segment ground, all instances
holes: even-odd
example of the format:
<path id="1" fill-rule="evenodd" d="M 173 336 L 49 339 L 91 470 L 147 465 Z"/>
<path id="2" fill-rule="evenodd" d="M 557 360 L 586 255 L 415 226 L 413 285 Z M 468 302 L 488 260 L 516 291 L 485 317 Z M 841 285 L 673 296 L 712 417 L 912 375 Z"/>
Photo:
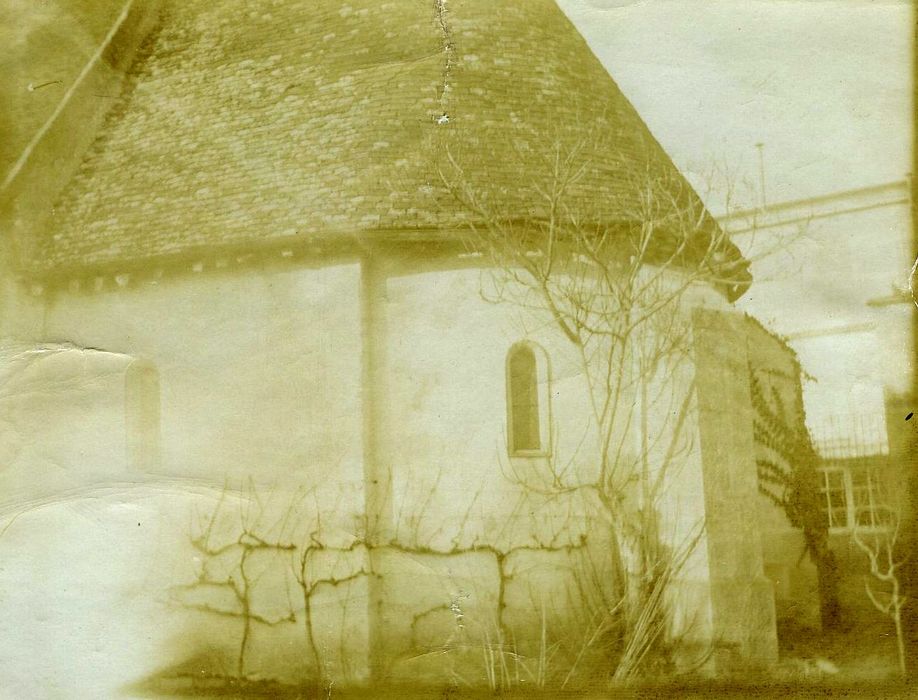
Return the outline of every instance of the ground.
<path id="1" fill-rule="evenodd" d="M 254 688 L 250 692 L 234 689 L 205 691 L 192 695 L 136 695 L 137 698 L 156 697 L 165 700 L 189 700 L 193 698 L 214 697 L 239 699 L 270 698 L 306 700 L 333 698 L 344 700 L 368 700 L 378 698 L 389 698 L 403 700 L 481 700 L 499 698 L 510 700 L 530 700 L 564 698 L 575 700 L 625 699 L 634 700 L 673 698 L 708 700 L 713 698 L 881 698 L 894 699 L 915 697 L 916 691 L 902 684 L 810 683 L 735 684 L 715 683 L 645 686 L 606 692 L 562 692 L 527 689 L 501 693 L 493 693 L 486 690 L 476 691 L 458 690 L 447 687 L 422 689 L 401 687 L 395 687 L 384 690 L 342 690 L 329 693 L 312 690 L 284 689 L 267 684 Z"/>
<path id="2" fill-rule="evenodd" d="M 243 684 L 216 679 L 198 679 L 194 691 L 189 678 L 153 682 L 135 688 L 133 697 L 173 700 L 210 697 L 248 699 L 263 698 L 366 700 L 373 698 L 395 698 L 407 700 L 483 700 L 487 698 L 504 698 L 508 700 L 530 700 L 568 698 L 573 700 L 683 698 L 706 700 L 713 698 L 918 698 L 918 689 L 896 680 L 895 645 L 891 637 L 879 644 L 872 632 L 867 634 L 862 626 L 845 632 L 825 634 L 796 633 L 794 642 L 785 644 L 780 663 L 772 675 L 738 681 L 698 679 L 654 684 L 650 683 L 616 690 L 594 690 L 564 691 L 526 687 L 494 692 L 487 689 L 476 690 L 451 686 L 427 687 L 396 686 L 370 689 L 346 689 L 333 686 L 329 689 L 299 688 L 284 686 L 268 681 L 254 681 Z"/>

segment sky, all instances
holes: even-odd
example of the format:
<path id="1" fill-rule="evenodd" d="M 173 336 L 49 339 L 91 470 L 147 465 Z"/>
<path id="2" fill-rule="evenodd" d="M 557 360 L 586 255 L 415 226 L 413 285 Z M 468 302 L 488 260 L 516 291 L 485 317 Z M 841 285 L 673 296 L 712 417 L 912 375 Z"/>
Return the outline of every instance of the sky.
<path id="1" fill-rule="evenodd" d="M 913 9 L 911 3 L 839 0 L 558 0 L 561 5 L 666 150 L 716 214 L 724 211 L 727 180 L 735 189 L 735 208 L 758 206 L 761 180 L 756 143 L 762 143 L 765 199 L 771 204 L 905 179 L 911 168 L 912 129 L 911 76 Z M 858 333 L 830 334 L 790 341 L 805 370 L 804 394 L 809 426 L 818 442 L 846 438 L 854 431 L 879 435 L 877 445 L 883 442 L 884 389 L 905 390 L 914 361 L 908 342 L 910 312 L 907 304 L 874 309 L 866 301 L 890 295 L 893 286 L 905 286 L 912 263 L 907 254 L 910 231 L 907 206 L 812 222 L 803 237 L 780 255 L 753 264 L 754 284 L 737 305 L 783 336 L 866 323 L 873 329 Z M 712 166 L 719 174 L 710 181 Z"/>
<path id="2" fill-rule="evenodd" d="M 911 170 L 911 39 L 913 28 L 911 3 L 856 0 L 558 0 L 560 4 L 684 174 L 702 191 L 711 165 L 728 170 L 743 204 L 756 205 L 760 178 L 756 143 L 763 143 L 766 200 L 772 203 L 902 179 Z M 723 204 L 716 199 L 708 204 L 716 212 Z"/>

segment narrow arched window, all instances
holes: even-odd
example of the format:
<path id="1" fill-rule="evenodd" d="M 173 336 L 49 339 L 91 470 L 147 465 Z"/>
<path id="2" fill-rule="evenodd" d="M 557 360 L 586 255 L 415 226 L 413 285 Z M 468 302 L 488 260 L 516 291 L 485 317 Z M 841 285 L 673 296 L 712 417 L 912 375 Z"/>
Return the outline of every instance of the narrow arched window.
<path id="1" fill-rule="evenodd" d="M 128 460 L 130 467 L 135 470 L 145 472 L 153 471 L 159 465 L 160 449 L 160 392 L 158 371 L 152 363 L 140 360 L 131 363 L 125 374 L 125 420 Z"/>
<path id="2" fill-rule="evenodd" d="M 547 367 L 540 365 L 540 352 L 528 343 L 520 343 L 512 347 L 507 358 L 508 444 L 511 454 L 522 455 L 547 452 L 546 438 L 547 426 L 545 421 L 547 408 L 547 393 L 541 389 L 547 385 Z"/>

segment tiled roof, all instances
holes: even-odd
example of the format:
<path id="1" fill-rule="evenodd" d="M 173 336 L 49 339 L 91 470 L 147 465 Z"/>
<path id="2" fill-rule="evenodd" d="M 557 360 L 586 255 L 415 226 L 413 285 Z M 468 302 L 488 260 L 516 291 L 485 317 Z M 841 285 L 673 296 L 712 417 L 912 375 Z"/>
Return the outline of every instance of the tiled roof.
<path id="1" fill-rule="evenodd" d="M 551 0 L 262 0 L 183 0 L 170 3 L 146 53 L 132 68 L 123 97 L 57 205 L 51 227 L 29 252 L 32 269 L 83 268 L 176 254 L 192 249 L 259 244 L 287 238 L 372 237 L 407 231 L 448 232 L 470 216 L 441 190 L 436 165 L 449 142 L 474 180 L 503 196 L 502 208 L 523 219 L 537 212 L 538 204 L 521 197 L 516 185 L 530 170 L 546 167 L 544 144 L 582 133 L 601 134 L 601 150 L 571 190 L 570 200 L 586 203 L 604 217 L 623 217 L 622 202 L 633 194 L 623 173 L 650 165 L 684 182 L 582 38 Z"/>

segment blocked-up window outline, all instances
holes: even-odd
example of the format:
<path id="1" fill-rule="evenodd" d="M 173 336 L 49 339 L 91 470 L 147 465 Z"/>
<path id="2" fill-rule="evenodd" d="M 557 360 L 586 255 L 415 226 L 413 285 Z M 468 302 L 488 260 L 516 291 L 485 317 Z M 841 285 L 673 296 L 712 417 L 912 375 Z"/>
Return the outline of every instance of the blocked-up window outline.
<path id="1" fill-rule="evenodd" d="M 127 368 L 124 379 L 126 447 L 128 464 L 131 470 L 142 472 L 154 471 L 159 465 L 160 459 L 161 425 L 161 406 L 159 374 L 155 365 L 147 360 L 135 360 Z"/>
<path id="2" fill-rule="evenodd" d="M 820 506 L 828 527 L 833 531 L 849 530 L 856 527 L 869 529 L 886 527 L 888 523 L 888 511 L 881 490 L 879 478 L 875 470 L 868 465 L 829 466 L 820 468 L 819 472 L 821 501 Z"/>

